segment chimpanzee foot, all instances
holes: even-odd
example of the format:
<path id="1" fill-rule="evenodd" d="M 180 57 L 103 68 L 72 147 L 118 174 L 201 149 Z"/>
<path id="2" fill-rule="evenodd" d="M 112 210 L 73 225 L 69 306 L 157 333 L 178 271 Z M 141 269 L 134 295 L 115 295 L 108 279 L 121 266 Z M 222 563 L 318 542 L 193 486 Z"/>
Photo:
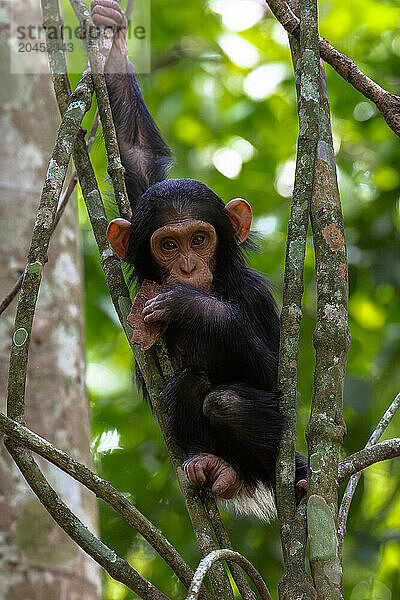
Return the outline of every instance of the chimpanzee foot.
<path id="1" fill-rule="evenodd" d="M 307 481 L 306 479 L 302 479 L 297 482 L 297 483 L 295 487 L 295 492 L 297 504 L 301 501 L 302 498 L 306 495 L 307 491 Z"/>
<path id="2" fill-rule="evenodd" d="M 208 483 L 211 485 L 212 492 L 216 495 L 224 499 L 231 499 L 236 497 L 243 483 L 235 470 L 223 459 L 211 454 L 202 453 L 188 459 L 183 464 L 185 472 L 190 482 L 197 487 L 202 487 Z"/>

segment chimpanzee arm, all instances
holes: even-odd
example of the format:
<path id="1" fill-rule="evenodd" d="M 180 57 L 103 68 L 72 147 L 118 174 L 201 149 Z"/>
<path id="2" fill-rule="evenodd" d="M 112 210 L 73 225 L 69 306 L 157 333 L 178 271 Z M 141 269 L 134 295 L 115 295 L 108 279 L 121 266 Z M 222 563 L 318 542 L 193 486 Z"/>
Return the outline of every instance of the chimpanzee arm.
<path id="1" fill-rule="evenodd" d="M 204 344 L 205 352 L 225 356 L 227 360 L 238 361 L 248 374 L 252 373 L 260 386 L 268 386 L 267 389 L 275 389 L 277 363 L 278 337 L 272 342 L 267 331 L 263 331 L 253 320 L 250 316 L 250 307 L 233 303 L 220 299 L 209 293 L 187 284 L 177 283 L 165 286 L 155 298 L 147 302 L 143 311 L 143 315 L 145 322 L 165 321 L 168 325 L 182 327 L 190 331 L 190 338 Z M 268 311 L 267 304 L 270 296 L 265 295 L 264 307 L 260 304 L 260 310 Z M 272 321 L 270 327 L 274 327 Z"/>
<path id="2" fill-rule="evenodd" d="M 223 329 L 235 322 L 240 322 L 241 309 L 233 304 L 218 298 L 210 293 L 188 284 L 178 282 L 165 286 L 157 296 L 147 302 L 143 311 L 144 322 L 164 321 L 169 324 L 173 323 L 191 328 L 200 329 L 206 332 L 210 327 Z"/>
<path id="3" fill-rule="evenodd" d="M 138 85 L 133 67 L 127 57 L 126 37 L 127 21 L 118 3 L 112 0 L 93 0 L 91 6 L 93 22 L 100 27 L 112 26 L 118 28 L 110 55 L 105 68 L 106 80 L 110 101 L 122 162 L 126 172 L 127 189 L 130 201 L 133 207 L 136 200 L 149 186 L 166 178 L 170 167 L 173 161 L 171 151 L 163 139 L 155 123 L 146 106 Z"/>
<path id="4" fill-rule="evenodd" d="M 146 106 L 137 82 L 133 66 L 127 61 L 126 73 L 107 73 L 106 79 L 112 112 L 123 165 L 126 171 L 126 178 L 129 196 L 132 203 L 151 185 L 166 178 L 173 161 L 171 151 L 163 139 L 155 123 Z"/>

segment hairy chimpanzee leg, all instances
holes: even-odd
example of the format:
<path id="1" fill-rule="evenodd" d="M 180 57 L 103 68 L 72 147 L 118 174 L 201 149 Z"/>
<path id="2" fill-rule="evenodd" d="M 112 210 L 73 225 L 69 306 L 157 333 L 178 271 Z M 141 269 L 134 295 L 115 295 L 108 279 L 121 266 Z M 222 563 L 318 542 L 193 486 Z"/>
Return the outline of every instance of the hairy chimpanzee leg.
<path id="1" fill-rule="evenodd" d="M 284 420 L 279 411 L 276 393 L 257 390 L 243 384 L 231 384 L 226 386 L 220 386 L 211 390 L 204 400 L 203 411 L 209 422 L 212 430 L 218 439 L 228 438 L 232 440 L 232 455 L 234 462 L 238 462 L 246 473 L 252 475 L 256 480 L 261 476 L 260 470 L 264 471 L 262 478 L 265 482 L 274 484 L 274 479 L 276 456 L 276 450 L 279 444 Z M 246 463 L 242 462 L 247 454 Z"/>
<path id="2" fill-rule="evenodd" d="M 185 471 L 191 483 L 200 487 L 207 483 L 211 484 L 213 492 L 223 498 L 234 498 L 241 488 L 243 481 L 251 484 L 259 480 L 270 486 L 275 487 L 275 472 L 276 452 L 280 439 L 284 420 L 279 411 L 277 393 L 254 389 L 243 384 L 233 384 L 212 388 L 207 372 L 197 367 L 189 367 L 167 382 L 163 391 L 169 406 L 169 430 L 178 443 L 188 454 L 189 458 L 184 464 Z M 304 493 L 306 470 L 306 462 L 303 456 L 296 454 L 296 483 L 301 481 L 298 492 L 299 498 Z"/>
<path id="3" fill-rule="evenodd" d="M 217 438 L 229 438 L 234 442 L 234 448 L 251 458 L 244 463 L 233 449 L 231 461 L 235 465 L 237 461 L 246 474 L 251 476 L 275 487 L 275 463 L 284 420 L 278 409 L 278 401 L 276 393 L 254 389 L 243 384 L 233 384 L 215 388 L 206 396 L 203 406 L 203 412 L 208 419 L 213 433 Z M 296 471 L 295 475 L 296 493 L 298 500 L 304 495 L 306 488 L 307 463 L 305 457 L 296 452 Z M 260 465 L 264 471 L 260 471 Z"/>
<path id="4" fill-rule="evenodd" d="M 209 484 L 216 495 L 226 499 L 234 498 L 242 486 L 243 481 L 238 472 L 229 462 L 215 453 L 217 446 L 213 437 L 209 421 L 203 411 L 203 403 L 206 396 L 211 390 L 211 385 L 206 371 L 197 367 L 188 367 L 167 382 L 163 390 L 163 396 L 167 401 L 169 409 L 168 429 L 171 435 L 186 452 L 189 457 L 183 465 L 187 476 L 191 483 L 199 487 Z"/>

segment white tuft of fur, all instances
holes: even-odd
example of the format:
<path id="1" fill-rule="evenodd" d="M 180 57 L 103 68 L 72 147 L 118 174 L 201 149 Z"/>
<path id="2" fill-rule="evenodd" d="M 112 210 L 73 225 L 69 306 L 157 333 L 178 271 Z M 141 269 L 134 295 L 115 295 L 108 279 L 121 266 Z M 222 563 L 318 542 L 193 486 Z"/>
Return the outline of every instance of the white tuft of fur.
<path id="1" fill-rule="evenodd" d="M 250 490 L 243 486 L 243 487 L 235 499 L 225 501 L 227 508 L 233 507 L 238 514 L 254 515 L 259 519 L 268 522 L 277 517 L 276 507 L 273 492 L 267 486 L 260 482 L 258 482 L 256 487 L 254 490 Z"/>

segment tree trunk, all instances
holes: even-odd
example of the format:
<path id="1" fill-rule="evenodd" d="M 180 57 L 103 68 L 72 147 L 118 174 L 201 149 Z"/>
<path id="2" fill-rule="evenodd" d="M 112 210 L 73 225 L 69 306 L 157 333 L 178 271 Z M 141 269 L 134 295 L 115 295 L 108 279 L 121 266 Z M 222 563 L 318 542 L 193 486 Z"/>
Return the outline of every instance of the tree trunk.
<path id="1" fill-rule="evenodd" d="M 82 277 L 75 206 L 71 202 L 51 242 L 48 264 L 45 269 L 32 337 L 26 399 L 27 425 L 35 431 L 85 464 L 92 466 L 89 442 L 90 430 L 86 392 L 83 336 Z M 24 269 L 35 214 L 50 154 L 59 122 L 59 113 L 55 102 L 50 76 L 26 74 L 10 75 L 9 51 L 6 44 L 1 45 L 1 102 L 3 110 L 0 122 L 0 133 L 2 141 L 0 183 L 1 192 L 0 217 L 1 226 L 0 247 L 0 301 L 5 297 Z M 0 600 L 45 600 L 96 600 L 101 597 L 99 568 L 94 561 L 80 550 L 51 518 L 27 486 L 3 445 L 0 449 Z M 43 472 L 71 508 L 92 531 L 96 530 L 97 515 L 95 498 L 75 481 L 45 461 L 39 460 Z M 0 410 L 4 413 L 7 388 L 8 362 L 16 305 L 15 299 L 0 319 Z M 27 0 L 20 0 L 17 7 L 30 12 L 32 23 L 40 23 L 41 17 Z"/>

